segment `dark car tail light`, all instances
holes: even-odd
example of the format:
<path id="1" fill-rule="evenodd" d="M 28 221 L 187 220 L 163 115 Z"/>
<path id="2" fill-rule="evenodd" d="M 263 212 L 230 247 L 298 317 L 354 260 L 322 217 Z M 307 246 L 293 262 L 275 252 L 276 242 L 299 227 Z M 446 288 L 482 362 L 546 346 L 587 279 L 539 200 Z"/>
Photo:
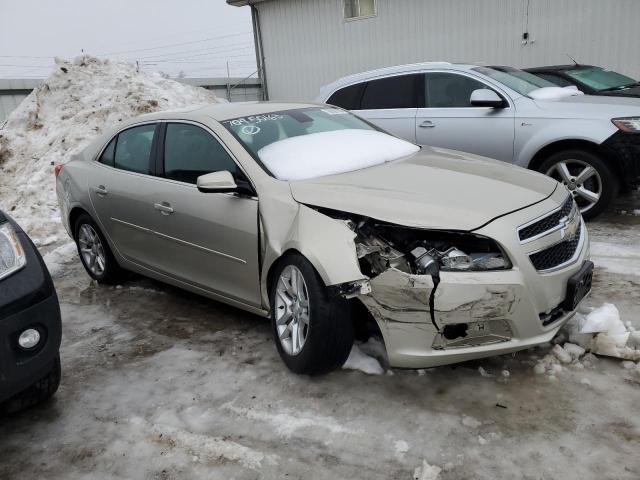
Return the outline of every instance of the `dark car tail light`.
<path id="1" fill-rule="evenodd" d="M 56 178 L 57 178 L 59 174 L 62 170 L 63 169 L 63 165 L 61 164 L 56 164 L 54 167 L 54 174 Z"/>

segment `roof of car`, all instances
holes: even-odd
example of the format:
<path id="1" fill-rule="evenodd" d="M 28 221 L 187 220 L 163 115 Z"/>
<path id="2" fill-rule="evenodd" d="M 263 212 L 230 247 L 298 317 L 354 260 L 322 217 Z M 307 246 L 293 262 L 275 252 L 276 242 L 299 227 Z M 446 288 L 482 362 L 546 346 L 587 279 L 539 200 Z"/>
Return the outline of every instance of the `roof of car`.
<path id="1" fill-rule="evenodd" d="M 441 61 L 442 62 L 423 62 L 385 67 L 357 73 L 345 76 L 321 88 L 321 93 L 333 91 L 340 86 L 349 84 L 375 77 L 399 73 L 409 73 L 415 71 L 444 68 L 459 70 L 467 70 L 471 68 L 479 66 L 481 64 L 471 64 L 453 63 Z"/>
<path id="2" fill-rule="evenodd" d="M 587 68 L 593 67 L 591 65 L 577 64 L 571 64 L 567 65 L 556 65 L 539 67 L 527 68 L 524 69 L 525 71 L 530 72 L 557 71 L 572 70 L 574 69 Z"/>
<path id="3" fill-rule="evenodd" d="M 230 119 L 254 115 L 258 115 L 278 111 L 313 107 L 319 105 L 312 103 L 277 102 L 261 101 L 254 101 L 252 102 L 234 102 L 216 103 L 205 105 L 197 105 L 180 109 L 160 111 L 138 117 L 132 120 L 138 121 L 140 120 L 179 119 L 195 115 L 197 116 L 202 115 L 210 117 L 217 121 L 224 121 Z"/>

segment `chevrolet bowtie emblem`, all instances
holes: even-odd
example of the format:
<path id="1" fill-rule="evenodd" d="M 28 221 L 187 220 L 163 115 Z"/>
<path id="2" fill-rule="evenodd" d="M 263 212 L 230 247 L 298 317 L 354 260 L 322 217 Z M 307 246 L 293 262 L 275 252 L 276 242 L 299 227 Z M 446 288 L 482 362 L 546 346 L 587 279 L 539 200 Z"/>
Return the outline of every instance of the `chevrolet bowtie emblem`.
<path id="1" fill-rule="evenodd" d="M 564 221 L 564 225 L 561 229 L 561 237 L 568 240 L 573 238 L 577 234 L 580 223 L 580 216 L 578 215 L 577 209 Z"/>

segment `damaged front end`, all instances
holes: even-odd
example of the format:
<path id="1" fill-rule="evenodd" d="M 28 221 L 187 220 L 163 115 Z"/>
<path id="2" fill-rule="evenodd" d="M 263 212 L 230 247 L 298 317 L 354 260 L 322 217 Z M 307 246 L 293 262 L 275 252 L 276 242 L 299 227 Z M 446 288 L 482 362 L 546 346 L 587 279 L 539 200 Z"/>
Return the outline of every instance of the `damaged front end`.
<path id="1" fill-rule="evenodd" d="M 486 352 L 475 356 L 491 355 L 491 346 L 512 340 L 514 333 L 508 318 L 513 312 L 520 288 L 501 276 L 513 268 L 510 259 L 498 243 L 487 237 L 466 232 L 427 230 L 396 225 L 371 219 L 331 211 L 323 213 L 342 220 L 356 233 L 355 244 L 360 269 L 369 279 L 343 284 L 337 287 L 337 292 L 345 298 L 356 298 L 364 304 L 378 325 L 385 341 L 391 365 L 403 367 L 423 367 L 464 360 L 454 358 L 466 348 L 479 347 Z"/>

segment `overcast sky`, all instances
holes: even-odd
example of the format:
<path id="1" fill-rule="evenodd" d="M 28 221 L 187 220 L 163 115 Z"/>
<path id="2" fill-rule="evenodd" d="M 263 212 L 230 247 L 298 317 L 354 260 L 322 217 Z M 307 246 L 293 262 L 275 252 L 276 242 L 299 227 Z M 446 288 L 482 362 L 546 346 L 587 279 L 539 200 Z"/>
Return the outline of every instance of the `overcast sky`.
<path id="1" fill-rule="evenodd" d="M 226 62 L 229 62 L 231 76 L 245 76 L 256 70 L 250 9 L 227 6 L 225 0 L 0 0 L 0 78 L 18 78 L 47 77 L 55 56 L 71 58 L 83 52 L 101 57 L 117 58 L 133 62 L 137 60 L 148 69 L 161 70 L 173 76 L 182 71 L 189 77 L 226 76 Z"/>

